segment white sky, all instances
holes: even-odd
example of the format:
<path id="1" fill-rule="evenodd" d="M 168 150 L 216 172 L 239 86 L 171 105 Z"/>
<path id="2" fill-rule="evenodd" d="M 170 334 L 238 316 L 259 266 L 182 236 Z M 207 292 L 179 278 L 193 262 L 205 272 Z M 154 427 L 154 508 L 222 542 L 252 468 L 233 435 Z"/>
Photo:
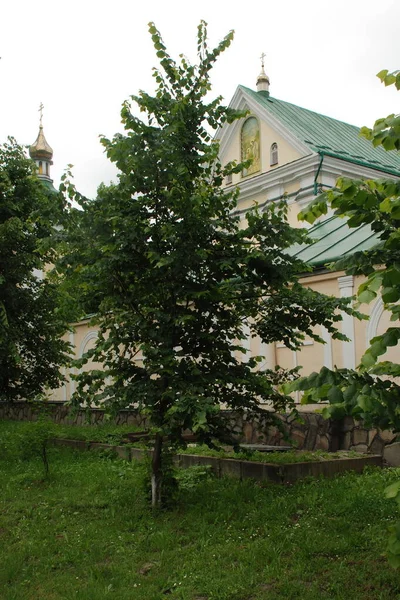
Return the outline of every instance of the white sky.
<path id="1" fill-rule="evenodd" d="M 151 68 L 158 65 L 146 23 L 153 20 L 161 32 L 169 52 L 176 59 L 181 52 L 195 60 L 197 26 L 201 18 L 209 23 L 209 42 L 213 47 L 231 29 L 235 29 L 235 41 L 219 60 L 213 74 L 214 93 L 223 95 L 228 104 L 238 84 L 254 88 L 260 68 L 260 54 L 266 52 L 266 71 L 270 78 L 272 96 L 357 125 L 372 125 L 376 118 L 399 112 L 399 95 L 393 87 L 385 89 L 374 75 L 383 68 L 394 70 L 400 67 L 400 0 L 255 0 L 248 2 L 205 0 L 198 2 L 187 0 L 106 0 L 51 0 L 4 0 L 0 16 L 0 143 L 12 134 L 20 144 L 33 144 L 38 132 L 40 102 L 44 104 L 43 126 L 47 140 L 54 150 L 53 176 L 56 187 L 67 164 L 72 162 L 76 186 L 83 194 L 94 198 L 98 184 L 115 176 L 114 168 L 105 157 L 97 136 L 104 134 L 109 137 L 121 130 L 119 113 L 122 102 L 140 89 L 152 92 L 154 88 Z"/>

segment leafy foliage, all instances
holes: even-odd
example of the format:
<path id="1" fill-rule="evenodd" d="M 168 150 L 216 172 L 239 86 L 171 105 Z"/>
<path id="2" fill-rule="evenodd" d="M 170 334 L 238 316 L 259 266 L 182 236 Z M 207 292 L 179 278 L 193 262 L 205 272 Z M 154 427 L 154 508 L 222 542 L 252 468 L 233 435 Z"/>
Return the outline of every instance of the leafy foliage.
<path id="1" fill-rule="evenodd" d="M 348 274 L 365 276 L 365 282 L 360 285 L 357 291 L 358 304 L 370 303 L 381 296 L 385 310 L 389 311 L 394 325 L 381 335 L 375 337 L 362 358 L 357 372 L 341 369 L 334 371 L 325 368 L 318 374 L 314 373 L 290 387 L 305 391 L 304 402 L 326 400 L 331 403 L 325 410 L 326 416 L 338 417 L 348 414 L 365 419 L 368 424 L 400 431 L 400 411 L 398 403 L 400 388 L 395 378 L 400 375 L 400 365 L 389 361 L 378 362 L 380 356 L 384 355 L 389 347 L 397 346 L 400 338 L 400 327 L 396 326 L 400 312 L 400 181 L 389 179 L 367 180 L 355 180 L 340 178 L 337 182 L 335 189 L 325 192 L 308 208 L 300 214 L 300 218 L 311 223 L 326 213 L 330 204 L 336 216 L 347 218 L 348 227 L 370 227 L 376 238 L 376 245 L 368 251 L 358 252 L 337 262 L 333 267 L 337 270 L 345 270 Z M 381 120 L 376 121 L 374 129 L 364 128 L 360 131 L 376 144 L 383 143 Z M 387 85 L 395 84 L 399 90 L 399 72 L 381 71 L 377 76 Z M 396 140 L 394 148 L 400 143 L 400 130 L 393 120 L 393 126 L 388 135 Z"/>
<path id="2" fill-rule="evenodd" d="M 35 175 L 33 162 L 26 157 L 24 151 L 12 138 L 0 148 L 0 392 L 0 400 L 31 399 L 41 394 L 46 387 L 57 388 L 61 379 L 59 367 L 67 361 L 67 344 L 60 338 L 67 328 L 65 316 L 59 308 L 59 290 L 57 284 L 49 277 L 42 278 L 37 274 L 56 259 L 54 240 L 55 226 L 60 222 L 63 206 L 61 196 L 48 191 Z"/>
<path id="3" fill-rule="evenodd" d="M 221 417 L 221 407 L 258 413 L 260 397 L 279 411 L 292 405 L 292 399 L 277 391 L 277 384 L 295 378 L 295 371 L 257 369 L 262 357 L 245 358 L 243 326 L 267 343 L 281 341 L 291 348 L 299 347 L 306 334 L 318 340 L 314 327 L 321 323 L 336 337 L 341 337 L 335 328 L 338 308 L 352 312 L 344 300 L 329 299 L 300 286 L 297 280 L 309 267 L 286 253 L 288 246 L 306 241 L 306 233 L 287 224 L 285 203 L 272 204 L 261 214 L 255 206 L 242 224 L 236 211 L 238 191 L 225 192 L 222 188 L 225 175 L 242 171 L 244 164 L 221 165 L 218 159 L 219 146 L 209 133 L 245 115 L 222 105 L 220 97 L 208 102 L 210 71 L 218 56 L 230 45 L 234 33 L 230 32 L 214 50 L 208 50 L 206 25 L 203 21 L 198 28 L 198 65 L 190 65 L 183 55 L 178 64 L 169 56 L 154 24 L 149 29 L 162 68 L 153 72 L 158 87 L 154 96 L 142 91 L 123 104 L 121 116 L 127 134 L 101 140 L 108 156 L 120 170 L 118 184 L 100 187 L 96 201 L 83 203 L 84 212 L 75 212 L 70 240 L 72 251 L 65 259 L 80 295 L 94 298 L 98 307 L 93 323 L 100 325 L 97 345 L 84 356 L 79 366 L 92 359 L 102 367 L 79 375 L 75 403 L 85 398 L 112 411 L 132 405 L 149 416 L 156 435 L 155 456 L 160 451 L 162 435 L 179 442 L 182 430 L 191 429 L 205 442 L 226 435 L 226 420 Z M 145 116 L 143 120 L 132 114 L 133 102 Z"/>
<path id="4" fill-rule="evenodd" d="M 334 269 L 344 269 L 348 274 L 365 276 L 366 280 L 357 290 L 358 303 L 370 303 L 380 297 L 394 324 L 382 334 L 373 338 L 356 371 L 345 369 L 330 370 L 326 368 L 294 383 L 287 390 L 304 390 L 303 402 L 329 401 L 329 405 L 322 410 L 326 417 L 338 418 L 348 415 L 365 420 L 365 425 L 400 431 L 400 364 L 392 361 L 379 361 L 379 357 L 385 354 L 388 348 L 398 346 L 400 338 L 400 328 L 397 324 L 399 320 L 400 306 L 400 181 L 391 179 L 365 180 L 353 180 L 340 178 L 335 189 L 321 195 L 312 206 L 301 214 L 301 218 L 313 223 L 319 216 L 326 214 L 329 203 L 337 216 L 348 218 L 348 227 L 370 227 L 376 236 L 376 244 L 371 250 L 357 253 L 336 263 Z M 400 116 L 391 115 L 385 119 L 379 119 L 372 129 L 362 128 L 361 134 L 371 140 L 374 146 L 382 145 L 387 151 L 398 151 L 400 147 Z M 400 524 L 392 529 L 388 550 L 389 559 L 394 566 L 400 566 Z M 400 91 L 400 72 L 390 73 L 385 70 L 377 75 L 385 85 L 394 85 Z M 400 500 L 400 484 L 393 484 L 387 491 L 388 497 L 395 497 L 398 504 Z"/>
<path id="5" fill-rule="evenodd" d="M 400 138 L 399 134 L 400 130 L 400 115 L 392 114 L 385 118 L 378 119 L 375 123 L 372 129 L 365 127 L 361 128 L 361 132 L 367 139 L 371 140 L 374 146 L 382 145 L 387 150 L 400 150 Z M 400 71 L 395 71 L 389 74 L 388 70 L 382 70 L 376 76 L 383 82 L 385 86 L 395 85 L 396 89 L 400 91 Z"/>
<path id="6" fill-rule="evenodd" d="M 42 462 L 45 476 L 48 477 L 49 473 L 49 460 L 48 451 L 51 440 L 55 437 L 56 427 L 54 423 L 45 417 L 41 417 L 35 422 L 28 422 L 23 424 L 20 429 L 15 435 L 15 445 L 17 453 L 22 459 L 27 460 L 39 457 Z"/>

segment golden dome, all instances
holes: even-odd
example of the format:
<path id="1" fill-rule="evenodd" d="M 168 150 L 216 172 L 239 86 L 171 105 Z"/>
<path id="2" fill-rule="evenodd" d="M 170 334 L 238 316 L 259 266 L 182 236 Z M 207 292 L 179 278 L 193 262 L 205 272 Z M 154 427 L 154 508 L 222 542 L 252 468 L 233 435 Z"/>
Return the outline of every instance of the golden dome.
<path id="1" fill-rule="evenodd" d="M 46 160 L 51 161 L 53 154 L 53 150 L 47 142 L 44 135 L 43 131 L 43 127 L 44 126 L 40 125 L 39 132 L 38 136 L 35 142 L 30 146 L 29 151 L 30 157 L 35 160 Z"/>

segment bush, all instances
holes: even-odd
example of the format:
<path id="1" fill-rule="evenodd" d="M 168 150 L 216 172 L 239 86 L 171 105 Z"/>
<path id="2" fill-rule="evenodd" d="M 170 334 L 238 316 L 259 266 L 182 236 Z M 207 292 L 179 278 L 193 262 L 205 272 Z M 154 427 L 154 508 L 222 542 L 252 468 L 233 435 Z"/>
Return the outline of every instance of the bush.
<path id="1" fill-rule="evenodd" d="M 210 465 L 197 465 L 184 469 L 180 469 L 177 473 L 177 479 L 180 490 L 191 490 L 197 487 L 201 483 L 214 477 L 214 474 Z"/>
<path id="2" fill-rule="evenodd" d="M 35 422 L 26 422 L 15 435 L 15 445 L 17 454 L 24 460 L 29 460 L 37 457 L 42 460 L 45 476 L 46 478 L 49 474 L 49 463 L 48 450 L 50 442 L 56 435 L 56 425 L 51 421 L 46 418 L 40 418 Z"/>

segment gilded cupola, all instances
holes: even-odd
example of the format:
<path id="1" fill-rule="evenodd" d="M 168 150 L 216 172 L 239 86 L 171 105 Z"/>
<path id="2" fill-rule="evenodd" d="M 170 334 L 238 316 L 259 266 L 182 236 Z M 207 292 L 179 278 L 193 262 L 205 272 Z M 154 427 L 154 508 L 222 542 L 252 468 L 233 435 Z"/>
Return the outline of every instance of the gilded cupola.
<path id="1" fill-rule="evenodd" d="M 39 133 L 35 142 L 30 146 L 29 151 L 30 157 L 35 161 L 40 159 L 44 160 L 51 161 L 53 155 L 53 151 L 46 139 L 43 132 L 43 126 L 40 124 Z"/>
<path id="2" fill-rule="evenodd" d="M 40 113 L 40 119 L 39 132 L 36 141 L 30 146 L 29 151 L 30 156 L 36 163 L 38 170 L 38 174 L 41 179 L 52 181 L 50 177 L 50 167 L 52 164 L 53 151 L 46 139 L 43 132 L 42 118 L 43 104 L 41 104 L 39 109 Z"/>

